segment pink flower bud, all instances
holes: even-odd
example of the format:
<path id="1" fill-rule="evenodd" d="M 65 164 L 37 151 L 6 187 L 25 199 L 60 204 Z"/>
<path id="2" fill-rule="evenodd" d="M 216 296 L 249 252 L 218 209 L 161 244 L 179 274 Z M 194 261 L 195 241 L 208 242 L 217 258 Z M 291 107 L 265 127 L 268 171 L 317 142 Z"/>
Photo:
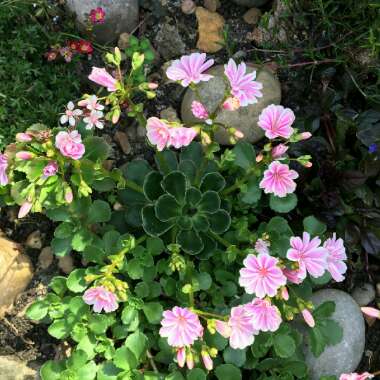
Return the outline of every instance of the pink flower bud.
<path id="1" fill-rule="evenodd" d="M 154 90 L 158 88 L 158 84 L 153 82 L 149 82 L 151 83 L 148 83 L 148 87 L 150 90 Z"/>
<path id="2" fill-rule="evenodd" d="M 241 131 L 237 130 L 234 132 L 234 137 L 238 139 L 240 139 L 244 137 L 244 135 Z"/>
<path id="3" fill-rule="evenodd" d="M 197 101 L 193 101 L 191 105 L 191 110 L 193 115 L 197 118 L 203 120 L 207 120 L 209 116 L 208 112 L 204 105 L 201 102 Z"/>
<path id="4" fill-rule="evenodd" d="M 230 97 L 226 99 L 222 106 L 223 109 L 230 111 L 234 111 L 240 108 L 240 100 L 234 97 Z"/>
<path id="5" fill-rule="evenodd" d="M 179 367 L 182 368 L 184 367 L 186 359 L 186 355 L 185 348 L 183 347 L 179 347 L 177 351 L 177 362 Z"/>
<path id="6" fill-rule="evenodd" d="M 309 168 L 313 167 L 312 166 L 312 163 L 310 162 L 306 162 L 305 164 L 304 162 L 304 167 Z"/>
<path id="7" fill-rule="evenodd" d="M 32 136 L 26 133 L 17 133 L 16 136 L 16 141 L 21 142 L 28 142 L 32 141 Z"/>
<path id="8" fill-rule="evenodd" d="M 367 315 L 367 316 L 375 318 L 380 319 L 380 310 L 376 309 L 372 307 L 361 307 L 361 312 L 362 310 L 363 314 Z"/>
<path id="9" fill-rule="evenodd" d="M 65 200 L 69 205 L 73 200 L 73 193 L 71 189 L 69 187 L 65 192 Z"/>
<path id="10" fill-rule="evenodd" d="M 20 159 L 21 160 L 29 160 L 33 158 L 34 156 L 34 154 L 30 152 L 26 151 L 21 151 L 16 153 L 16 158 Z"/>
<path id="11" fill-rule="evenodd" d="M 302 315 L 306 323 L 312 328 L 315 326 L 315 321 L 312 315 L 308 309 L 304 309 L 303 311 L 302 309 Z"/>
<path id="12" fill-rule="evenodd" d="M 88 77 L 90 80 L 98 84 L 107 88 L 109 92 L 117 91 L 116 90 L 116 88 L 117 80 L 108 73 L 105 69 L 106 68 L 101 68 L 93 67 L 91 73 Z"/>
<path id="13" fill-rule="evenodd" d="M 189 351 L 186 356 L 186 364 L 188 369 L 190 370 L 194 368 L 194 358 L 192 353 L 189 349 Z"/>
<path id="14" fill-rule="evenodd" d="M 201 355 L 203 363 L 205 367 L 208 371 L 211 371 L 213 368 L 213 362 L 208 352 L 202 350 Z"/>
<path id="15" fill-rule="evenodd" d="M 289 295 L 288 291 L 286 287 L 282 287 L 281 290 L 281 298 L 286 301 L 289 300 Z"/>
<path id="16" fill-rule="evenodd" d="M 283 144 L 279 144 L 272 149 L 271 153 L 272 157 L 276 159 L 281 157 L 287 152 L 288 148 L 289 147 Z"/>
<path id="17" fill-rule="evenodd" d="M 225 338 L 229 338 L 231 334 L 231 327 L 225 322 L 224 321 L 216 320 L 215 323 L 215 327 L 217 332 Z"/>
<path id="18" fill-rule="evenodd" d="M 258 163 L 262 161 L 264 157 L 262 153 L 259 153 L 256 157 L 256 162 Z"/>
<path id="19" fill-rule="evenodd" d="M 304 132 L 300 134 L 300 140 L 304 140 L 308 139 L 312 137 L 312 134 L 309 132 Z"/>
<path id="20" fill-rule="evenodd" d="M 21 206 L 19 210 L 18 217 L 20 219 L 24 217 L 28 214 L 32 207 L 32 203 L 25 201 Z"/>

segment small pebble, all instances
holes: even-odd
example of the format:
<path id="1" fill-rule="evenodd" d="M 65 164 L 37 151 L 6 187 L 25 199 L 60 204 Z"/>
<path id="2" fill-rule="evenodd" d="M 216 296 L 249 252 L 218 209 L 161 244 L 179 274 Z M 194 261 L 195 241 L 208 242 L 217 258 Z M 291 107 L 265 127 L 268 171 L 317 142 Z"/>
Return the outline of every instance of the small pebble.
<path id="1" fill-rule="evenodd" d="M 181 7 L 182 12 L 187 15 L 190 14 L 194 13 L 195 9 L 196 9 L 196 5 L 193 0 L 182 0 Z"/>
<path id="2" fill-rule="evenodd" d="M 252 25 L 257 25 L 261 16 L 262 13 L 260 9 L 256 8 L 251 8 L 244 14 L 243 18 L 246 23 Z"/>
<path id="3" fill-rule="evenodd" d="M 375 290 L 373 285 L 369 283 L 366 283 L 359 286 L 355 287 L 352 293 L 352 296 L 358 304 L 360 306 L 365 306 L 371 303 L 375 298 L 376 294 L 375 295 Z"/>
<path id="4" fill-rule="evenodd" d="M 125 32 L 120 34 L 119 39 L 117 45 L 120 49 L 126 49 L 128 47 L 129 43 L 130 34 Z"/>
<path id="5" fill-rule="evenodd" d="M 42 239 L 41 232 L 38 230 L 37 230 L 33 232 L 27 237 L 26 244 L 27 247 L 35 249 L 41 249 L 42 247 Z"/>
<path id="6" fill-rule="evenodd" d="M 221 0 L 204 0 L 204 7 L 210 11 L 212 12 L 216 12 L 217 9 L 221 6 L 220 1 Z"/>
<path id="7" fill-rule="evenodd" d="M 41 251 L 38 258 L 38 265 L 44 270 L 50 267 L 53 262 L 54 258 L 53 251 L 52 253 L 52 248 L 49 246 L 45 247 L 41 250 Z"/>
<path id="8" fill-rule="evenodd" d="M 58 266 L 65 274 L 69 274 L 74 268 L 73 259 L 71 256 L 67 255 L 68 256 L 59 257 L 58 262 Z"/>
<path id="9" fill-rule="evenodd" d="M 129 142 L 128 136 L 125 132 L 117 131 L 114 136 L 114 139 L 118 144 L 121 147 L 122 151 L 126 154 L 130 154 L 132 150 L 131 144 Z"/>

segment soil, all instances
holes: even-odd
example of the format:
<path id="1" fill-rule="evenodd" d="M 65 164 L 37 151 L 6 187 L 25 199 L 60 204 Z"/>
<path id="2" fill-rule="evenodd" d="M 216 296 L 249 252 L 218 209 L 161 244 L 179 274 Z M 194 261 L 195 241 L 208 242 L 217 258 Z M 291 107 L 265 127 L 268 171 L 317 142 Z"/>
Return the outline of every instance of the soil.
<path id="1" fill-rule="evenodd" d="M 25 317 L 25 309 L 38 297 L 46 294 L 48 284 L 53 276 L 60 274 L 56 261 L 46 270 L 42 270 L 37 266 L 40 250 L 27 249 L 26 253 L 30 256 L 35 268 L 35 274 L 28 288 L 17 300 L 13 310 L 0 321 L 0 355 L 15 355 L 33 366 L 37 367 L 47 360 L 54 358 L 58 350 L 59 341 L 51 337 L 47 332 L 47 325 L 34 323 Z M 194 15 L 184 15 L 179 8 L 179 0 L 168 1 L 166 16 L 159 21 L 154 13 L 147 10 L 142 11 L 141 19 L 146 21 L 142 23 L 139 33 L 149 38 L 153 44 L 161 22 L 165 20 L 177 25 L 181 36 L 186 44 L 189 52 L 195 49 L 197 37 L 197 27 Z M 55 225 L 42 215 L 33 215 L 21 220 L 9 216 L 16 211 L 12 209 L 3 209 L 0 214 L 0 230 L 4 232 L 8 238 L 24 245 L 29 233 L 39 229 L 43 234 L 43 247 L 48 246 L 51 240 Z M 252 31 L 252 27 L 241 21 L 246 8 L 240 7 L 229 1 L 225 0 L 218 12 L 224 16 L 229 30 L 229 40 L 235 44 L 234 50 L 236 55 L 242 57 L 247 61 L 257 59 L 257 53 L 252 52 L 252 43 L 246 39 L 247 33 Z M 137 157 L 152 160 L 153 151 L 144 144 L 144 138 L 138 137 L 135 131 L 129 139 L 132 146 L 131 154 L 126 155 L 112 139 L 117 127 L 113 127 L 104 132 L 105 136 L 112 146 L 114 151 L 112 158 L 117 166 Z M 366 349 L 358 371 L 374 371 L 380 369 L 380 321 L 367 328 Z M 162 84 L 157 91 L 157 98 L 147 103 L 147 113 L 155 117 L 162 110 L 170 105 L 179 112 L 182 90 L 180 86 L 169 84 Z M 286 69 L 278 72 L 282 83 L 284 96 L 283 103 L 296 109 L 300 107 L 293 95 L 297 87 L 295 80 Z M 358 275 L 350 273 L 342 288 L 348 292 L 356 285 L 368 280 L 369 274 L 380 273 L 376 270 Z M 212 56 L 218 64 L 225 63 L 228 58 L 226 50 L 222 50 Z M 122 130 L 126 132 L 128 128 L 137 128 L 133 121 L 127 118 L 121 120 Z M 78 70 L 84 77 L 94 61 L 87 63 L 78 63 Z M 164 62 L 162 58 L 154 67 L 152 73 L 156 77 L 161 78 L 160 69 Z M 272 57 L 264 52 L 260 57 L 262 61 L 270 61 Z M 375 284 L 380 282 L 380 275 L 372 279 Z M 298 97 L 302 98 L 304 92 L 298 91 Z M 295 79 L 303 82 L 302 76 Z M 270 2 L 263 11 L 271 7 Z M 85 82 L 84 87 L 89 84 Z M 202 2 L 197 1 L 198 5 Z"/>

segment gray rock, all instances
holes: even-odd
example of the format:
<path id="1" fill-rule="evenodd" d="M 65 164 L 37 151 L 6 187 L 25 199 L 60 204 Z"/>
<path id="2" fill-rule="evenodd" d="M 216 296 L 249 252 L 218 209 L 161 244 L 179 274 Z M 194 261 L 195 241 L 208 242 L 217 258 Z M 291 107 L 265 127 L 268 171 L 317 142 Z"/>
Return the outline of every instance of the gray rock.
<path id="1" fill-rule="evenodd" d="M 105 20 L 104 24 L 98 24 L 93 26 L 93 31 L 96 41 L 102 44 L 110 43 L 116 41 L 119 35 L 124 32 L 132 32 L 138 24 L 139 14 L 138 0 L 67 0 L 66 2 L 69 9 L 76 14 L 78 27 L 82 30 L 86 29 L 88 22 L 88 15 L 92 9 L 99 7 L 103 8 L 105 12 Z"/>
<path id="2" fill-rule="evenodd" d="M 324 289 L 315 293 L 312 297 L 312 301 L 315 306 L 327 301 L 334 301 L 336 305 L 336 309 L 331 318 L 339 323 L 343 330 L 343 338 L 341 342 L 334 346 L 328 346 L 322 354 L 317 358 L 312 354 L 308 347 L 305 350 L 305 357 L 310 373 L 311 380 L 319 380 L 320 376 L 333 375 L 338 377 L 343 373 L 349 373 L 354 371 L 359 364 L 364 351 L 365 343 L 365 325 L 363 316 L 359 307 L 353 298 L 348 294 L 342 291 L 333 289 Z"/>
<path id="3" fill-rule="evenodd" d="M 210 114 L 217 112 L 216 121 L 226 126 L 235 128 L 244 134 L 244 140 L 251 142 L 256 142 L 264 136 L 264 132 L 257 124 L 259 115 L 264 108 L 270 104 L 279 104 L 281 100 L 281 88 L 279 80 L 267 68 L 254 65 L 249 65 L 247 72 L 257 71 L 256 81 L 263 83 L 263 97 L 258 99 L 257 103 L 246 107 L 242 107 L 238 110 L 234 111 L 229 111 L 221 109 L 217 110 L 224 97 L 227 86 L 224 76 L 224 65 L 217 65 L 207 72 L 215 77 L 210 80 L 202 83 L 198 85 L 201 101 L 206 107 Z M 195 123 L 199 121 L 192 115 L 191 108 L 192 101 L 196 98 L 195 94 L 190 88 L 186 92 L 182 102 L 181 111 L 182 119 L 184 123 Z M 215 139 L 220 143 L 226 145 L 230 144 L 228 133 L 222 128 L 215 134 Z"/>
<path id="4" fill-rule="evenodd" d="M 12 356 L 0 356 L 0 376 L 1 380 L 35 380 L 40 379 L 36 371 L 30 368 L 23 362 L 19 360 Z"/>
<path id="5" fill-rule="evenodd" d="M 365 306 L 372 302 L 375 298 L 376 295 L 374 286 L 370 283 L 366 283 L 362 285 L 355 287 L 352 293 L 352 296 L 358 304 L 360 306 Z"/>
<path id="6" fill-rule="evenodd" d="M 157 34 L 155 40 L 155 45 L 157 50 L 160 54 L 165 60 L 169 60 L 174 58 L 178 58 L 185 53 L 186 46 L 181 37 L 176 26 L 166 23 L 161 25 L 160 29 Z"/>
<path id="7" fill-rule="evenodd" d="M 233 0 L 236 4 L 247 7 L 258 7 L 264 5 L 269 0 Z"/>

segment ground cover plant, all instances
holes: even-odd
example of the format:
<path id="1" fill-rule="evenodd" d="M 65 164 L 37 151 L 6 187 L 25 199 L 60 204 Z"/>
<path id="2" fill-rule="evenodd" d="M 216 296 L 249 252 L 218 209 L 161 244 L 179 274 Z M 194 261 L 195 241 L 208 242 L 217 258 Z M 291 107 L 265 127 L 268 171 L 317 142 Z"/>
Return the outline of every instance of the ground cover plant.
<path id="1" fill-rule="evenodd" d="M 241 132 L 215 121 L 216 115 L 209 112 L 199 96 L 190 109 L 198 121 L 191 125 L 165 120 L 152 113 L 148 103 L 157 95 L 158 83 L 146 78 L 147 66 L 154 60 L 150 44 L 146 39 L 132 39 L 128 51 L 113 50 L 103 54 L 104 62 L 91 69 L 88 79 L 100 86 L 77 100 L 67 95 L 54 116 L 40 123 L 21 128 L 14 143 L 7 145 L 0 158 L 0 187 L 3 204 L 19 206 L 20 220 L 35 212 L 43 213 L 56 224 L 51 247 L 59 258 L 75 251 L 82 264 L 67 276 L 55 276 L 49 284 L 49 293 L 28 308 L 27 317 L 47 325 L 50 336 L 69 343 L 71 351 L 67 357 L 48 361 L 41 368 L 41 379 L 203 379 L 260 378 L 307 379 L 309 375 L 302 349 L 307 342 L 316 357 L 329 345 L 336 345 L 342 338 L 342 329 L 331 317 L 336 307 L 332 301 L 315 308 L 310 301 L 313 289 L 330 282 L 343 282 L 347 269 L 347 254 L 359 253 L 358 240 L 368 253 L 378 254 L 377 225 L 367 223 L 376 219 L 376 192 L 372 190 L 377 177 L 377 126 L 379 119 L 376 111 L 353 112 L 342 107 L 330 93 L 323 95 L 331 99 L 318 123 L 310 117 L 296 119 L 292 109 L 272 104 L 260 114 L 259 124 L 267 139 L 256 147 L 244 141 Z M 112 170 L 105 164 L 112 151 L 105 139 L 96 135 L 127 117 L 135 119 L 147 133 L 147 141 L 154 154 L 146 160 L 136 159 Z M 228 89 L 219 108 L 232 111 L 255 103 L 262 95 L 262 86 L 253 74 L 247 74 L 244 61 L 227 58 L 224 71 Z M 334 164 L 344 180 L 335 185 L 339 190 L 339 202 L 343 209 L 331 208 L 331 198 L 321 200 L 321 189 L 328 184 L 325 177 L 313 178 L 313 171 L 330 163 L 318 155 L 328 117 L 343 127 L 334 135 L 327 131 L 327 140 L 335 149 Z M 175 59 L 166 71 L 167 78 L 196 91 L 198 83 L 211 79 L 205 72 L 215 62 L 204 54 L 194 53 Z M 52 46 L 46 58 L 65 61 L 75 58 L 76 43 L 66 50 Z M 234 147 L 224 149 L 215 142 L 215 132 L 225 128 Z M 370 378 L 370 373 L 342 375 L 341 380 Z M 364 307 L 363 312 L 379 319 L 379 310 Z M 100 23 L 104 13 L 97 9 L 91 17 Z M 358 140 L 353 147 L 350 142 L 357 131 Z M 359 165 L 349 154 L 361 158 Z"/>

